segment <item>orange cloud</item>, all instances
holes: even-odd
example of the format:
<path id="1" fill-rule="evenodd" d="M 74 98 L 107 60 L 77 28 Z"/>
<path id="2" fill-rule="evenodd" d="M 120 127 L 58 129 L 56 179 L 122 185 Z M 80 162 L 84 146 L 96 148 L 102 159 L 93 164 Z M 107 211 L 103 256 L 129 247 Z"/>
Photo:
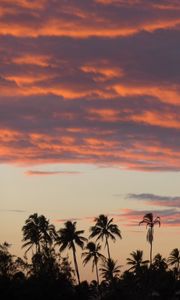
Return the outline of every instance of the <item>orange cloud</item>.
<path id="1" fill-rule="evenodd" d="M 112 87 L 118 94 L 122 96 L 141 95 L 151 95 L 158 98 L 163 102 L 168 103 L 179 105 L 180 105 L 180 101 L 179 100 L 180 95 L 179 86 L 178 88 L 171 86 L 167 88 L 166 86 L 157 86 L 149 85 L 151 86 L 138 85 L 137 87 L 132 85 L 127 85 L 129 86 L 117 84 Z"/>
<path id="2" fill-rule="evenodd" d="M 15 57 L 12 61 L 13 63 L 21 65 L 25 64 L 26 65 L 36 65 L 41 67 L 45 67 L 49 66 L 49 57 L 47 56 L 37 55 L 27 54 L 19 57 Z"/>
<path id="3" fill-rule="evenodd" d="M 74 38 L 85 38 L 93 36 L 100 37 L 108 37 L 129 36 L 145 30 L 149 32 L 152 32 L 159 29 L 166 29 L 178 26 L 180 22 L 176 7 L 172 6 L 169 6 L 169 14 L 165 13 L 168 7 L 164 5 L 164 6 L 145 3 L 141 1 L 109 1 L 102 0 L 89 2 L 84 5 L 80 3 L 72 2 L 62 2 L 56 3 L 47 0 L 35 1 L 20 0 L 16 1 L 16 5 L 14 5 L 14 1 L 10 0 L 6 1 L 2 0 L 1 3 L 3 13 L 3 17 L 0 23 L 0 34 L 5 35 L 13 35 L 19 37 L 60 36 L 66 36 Z M 16 15 L 21 14 L 22 10 L 27 15 L 27 19 L 20 18 L 13 20 Z M 111 10 L 107 11 L 110 6 Z M 120 17 L 117 16 L 119 11 Z M 11 15 L 11 19 L 9 19 L 9 15 Z M 124 14 L 121 13 L 122 9 Z M 138 16 L 136 16 L 138 10 Z"/>
<path id="4" fill-rule="evenodd" d="M 45 4 L 48 1 L 46 0 L 39 0 L 38 2 L 34 0 L 28 1 L 30 0 L 16 0 L 16 6 L 23 7 L 29 9 L 38 9 L 43 8 Z M 14 5 L 14 0 L 1 0 L 1 4 L 12 5 Z"/>
<path id="5" fill-rule="evenodd" d="M 61 37 L 67 36 L 73 38 L 84 38 L 96 36 L 97 37 L 109 37 L 113 38 L 117 37 L 130 36 L 142 31 L 145 30 L 149 32 L 152 32 L 159 29 L 167 29 L 175 27 L 180 25 L 179 19 L 172 20 L 168 21 L 155 21 L 154 24 L 142 24 L 135 27 L 131 27 L 125 26 L 121 28 L 115 24 L 113 28 L 106 28 L 104 23 L 102 27 L 101 26 L 93 27 L 75 24 L 61 22 L 58 18 L 57 20 L 50 21 L 46 24 L 41 24 L 41 28 L 36 29 L 33 24 L 32 26 L 24 25 L 23 27 L 19 24 L 14 24 L 14 26 L 1 22 L 0 23 L 0 35 L 13 35 L 17 37 L 31 37 L 36 38 L 40 36 L 55 36 L 53 37 L 63 36 Z"/>
<path id="6" fill-rule="evenodd" d="M 86 65 L 82 67 L 81 68 L 82 71 L 86 73 L 93 73 L 97 76 L 94 76 L 94 79 L 98 81 L 104 81 L 108 79 L 114 78 L 118 78 L 123 76 L 123 71 L 116 67 L 111 67 L 105 64 L 99 67 L 91 65 Z"/>
<path id="7" fill-rule="evenodd" d="M 98 109 L 100 110 L 95 109 L 91 109 L 89 112 L 90 116 L 89 118 L 93 120 L 97 120 L 95 119 L 99 118 L 104 121 L 112 122 L 120 120 L 120 118 L 118 116 L 119 112 L 112 109 Z"/>
<path id="8" fill-rule="evenodd" d="M 148 111 L 150 112 L 146 112 L 143 114 L 130 117 L 130 119 L 135 120 L 133 121 L 141 122 L 149 124 L 156 126 L 160 126 L 170 128 L 180 128 L 180 118 L 178 121 L 176 114 L 173 115 L 165 113 L 158 112 L 152 112 Z"/>
<path id="9" fill-rule="evenodd" d="M 15 2 L 11 0 L 2 0 L 0 6 L 1 10 L 0 43 L 1 66 L 0 87 L 0 144 L 1 162 L 14 163 L 20 165 L 30 164 L 63 163 L 93 163 L 100 166 L 110 166 L 145 171 L 180 171 L 179 141 L 180 119 L 179 51 L 180 46 L 179 29 L 180 19 L 176 7 L 168 0 L 163 5 L 140 0 L 134 1 L 114 0 L 84 1 L 64 1 L 58 2 L 42 0 L 38 1 L 19 0 Z"/>

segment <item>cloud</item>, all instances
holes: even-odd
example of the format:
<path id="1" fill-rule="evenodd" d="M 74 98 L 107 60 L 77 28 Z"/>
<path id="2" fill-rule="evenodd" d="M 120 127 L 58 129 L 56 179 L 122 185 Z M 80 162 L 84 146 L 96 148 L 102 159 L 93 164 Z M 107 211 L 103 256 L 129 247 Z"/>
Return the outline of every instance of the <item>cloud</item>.
<path id="1" fill-rule="evenodd" d="M 154 217 L 159 216 L 160 216 L 161 220 L 162 226 L 169 226 L 167 227 L 174 226 L 179 227 L 180 225 L 180 196 L 166 196 L 158 195 L 150 193 L 143 193 L 139 194 L 131 193 L 126 196 L 127 199 L 142 202 L 147 205 L 151 205 L 151 211 L 149 211 L 153 213 Z M 138 225 L 139 223 L 142 219 L 144 215 L 148 213 L 148 208 L 148 206 L 146 210 L 137 210 L 126 208 L 128 209 L 122 209 L 121 213 L 116 216 L 118 220 L 119 220 L 125 224 L 125 225 L 134 226 Z M 152 209 L 152 205 L 156 207 L 158 208 L 156 209 Z M 121 196 L 117 194 L 116 194 L 113 196 Z"/>
<path id="2" fill-rule="evenodd" d="M 19 0 L 15 2 L 11 0 L 2 0 L 0 6 L 1 10 L 0 35 L 1 74 L 0 83 L 0 163 L 7 163 L 19 165 L 36 165 L 48 163 L 91 163 L 101 166 L 110 166 L 142 171 L 180 171 L 180 84 L 179 53 L 180 45 L 179 24 L 179 2 L 163 1 L 150 2 L 145 0 L 128 1 L 104 0 L 89 1 L 73 0 L 57 2 L 44 0 L 36 1 Z M 54 172 L 30 171 L 27 175 L 50 175 Z"/>
<path id="3" fill-rule="evenodd" d="M 107 0 L 91 1 L 71 0 L 58 2 L 53 0 L 47 1 L 40 0 L 38 4 L 33 1 L 17 1 L 17 3 L 9 0 L 5 1 L 1 1 L 1 11 L 0 34 L 7 35 L 13 35 L 18 37 L 22 37 L 55 36 L 53 37 L 66 36 L 76 38 L 85 38 L 90 36 L 105 37 L 109 36 L 113 37 L 131 35 L 138 33 L 140 31 L 146 30 L 151 32 L 158 29 L 164 29 L 174 27 L 180 23 L 179 18 L 179 12 L 178 8 L 179 4 L 173 5 L 168 1 L 164 3 L 160 2 L 155 3 L 146 1 L 111 1 Z"/>
<path id="4" fill-rule="evenodd" d="M 151 205 L 162 206 L 171 207 L 175 207 L 179 209 L 180 207 L 180 196 L 162 196 L 153 194 L 143 193 L 141 194 L 128 194 L 127 197 L 129 199 L 139 200 Z"/>
<path id="5" fill-rule="evenodd" d="M 26 211 L 27 210 L 15 209 L 0 209 L 0 212 L 4 212 L 17 213 L 25 213 Z"/>
<path id="6" fill-rule="evenodd" d="M 118 212 L 114 213 L 110 212 L 106 214 L 109 218 L 113 218 L 116 223 L 120 226 L 138 227 L 139 226 L 139 222 L 143 219 L 143 216 L 149 212 L 152 212 L 154 216 L 155 217 L 159 216 L 161 220 L 161 226 L 170 227 L 179 227 L 180 225 L 180 212 L 179 210 L 175 208 L 165 209 L 160 209 L 148 211 L 149 210 L 135 210 L 127 208 L 125 208 Z M 93 223 L 95 219 L 95 216 L 85 216 L 83 217 L 76 217 L 62 218 L 55 220 L 55 222 L 64 223 L 69 220 L 73 222 L 74 221 L 85 221 L 85 220 L 91 223 Z"/>
<path id="7" fill-rule="evenodd" d="M 57 175 L 76 175 L 81 174 L 81 172 L 73 171 L 45 171 L 33 170 L 29 170 L 24 173 L 28 176 L 42 176 Z"/>
<path id="8" fill-rule="evenodd" d="M 136 210 L 125 208 L 127 209 L 122 209 L 120 213 L 114 214 L 114 216 L 116 219 L 117 220 L 126 226 L 138 226 L 140 221 L 142 220 L 144 215 L 147 214 L 149 210 Z M 180 212 L 178 209 L 174 208 L 169 208 L 171 209 L 161 209 L 153 210 L 149 211 L 150 212 L 152 212 L 154 216 L 155 217 L 159 216 L 161 220 L 161 225 L 163 226 L 170 227 L 174 226 L 179 227 L 180 225 Z"/>
<path id="9" fill-rule="evenodd" d="M 22 98 L 14 97 L 12 102 L 10 97 L 5 101 L 0 101 L 0 127 L 1 139 L 0 143 L 1 153 L 1 162 L 17 163 L 25 165 L 28 164 L 51 162 L 71 162 L 78 163 L 80 162 L 116 166 L 132 169 L 152 171 L 155 170 L 170 170 L 175 171 L 180 169 L 179 162 L 179 130 L 172 126 L 171 128 L 140 122 L 131 121 L 131 117 L 139 114 L 138 107 L 141 106 L 141 114 L 144 111 L 152 111 L 162 113 L 166 110 L 170 113 L 176 114 L 173 108 L 168 104 L 164 104 L 153 98 L 125 97 L 110 99 L 88 99 L 85 101 L 82 99 L 70 100 L 48 95 L 49 96 L 29 97 Z M 12 147 L 15 151 L 11 151 Z M 178 108 L 176 112 L 178 115 Z"/>

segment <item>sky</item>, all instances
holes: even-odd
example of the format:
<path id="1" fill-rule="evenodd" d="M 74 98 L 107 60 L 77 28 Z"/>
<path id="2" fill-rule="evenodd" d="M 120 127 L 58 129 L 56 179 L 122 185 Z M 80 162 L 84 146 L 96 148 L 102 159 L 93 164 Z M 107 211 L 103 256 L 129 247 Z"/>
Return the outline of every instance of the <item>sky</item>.
<path id="1" fill-rule="evenodd" d="M 180 0 L 46 0 L 0 0 L 0 183 L 0 242 L 6 241 L 12 244 L 12 251 L 18 255 L 22 255 L 22 234 L 21 229 L 28 216 L 33 213 L 43 214 L 59 229 L 67 219 L 77 221 L 77 228 L 85 230 L 85 236 L 89 235 L 89 227 L 93 225 L 94 218 L 102 213 L 112 217 L 121 230 L 123 239 L 110 245 L 113 256 L 124 267 L 130 252 L 142 248 L 147 259 L 149 249 L 146 240 L 146 228 L 137 226 L 147 212 L 153 212 L 154 216 L 160 216 L 162 227 L 155 229 L 154 253 L 160 252 L 167 257 L 171 250 L 179 245 L 180 223 L 180 188 L 179 184 L 180 156 Z M 82 278 L 92 279 L 91 269 L 81 267 Z"/>

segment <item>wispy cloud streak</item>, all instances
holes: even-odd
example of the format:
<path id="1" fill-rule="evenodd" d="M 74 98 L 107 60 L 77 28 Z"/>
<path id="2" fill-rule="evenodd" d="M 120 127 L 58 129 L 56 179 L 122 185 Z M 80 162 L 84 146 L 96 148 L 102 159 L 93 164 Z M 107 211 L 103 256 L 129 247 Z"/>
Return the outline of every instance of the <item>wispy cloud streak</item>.
<path id="1" fill-rule="evenodd" d="M 153 205 L 151 204 L 158 206 L 172 207 L 176 207 L 176 208 L 180 209 L 180 196 L 163 196 L 152 194 L 144 193 L 140 193 L 142 194 L 128 194 L 127 197 L 128 199 L 137 200 L 144 202 L 148 204 Z"/>
<path id="2" fill-rule="evenodd" d="M 29 170 L 24 173 L 28 176 L 42 176 L 57 175 L 75 175 L 82 174 L 81 172 L 73 171 L 45 171 L 33 170 Z"/>

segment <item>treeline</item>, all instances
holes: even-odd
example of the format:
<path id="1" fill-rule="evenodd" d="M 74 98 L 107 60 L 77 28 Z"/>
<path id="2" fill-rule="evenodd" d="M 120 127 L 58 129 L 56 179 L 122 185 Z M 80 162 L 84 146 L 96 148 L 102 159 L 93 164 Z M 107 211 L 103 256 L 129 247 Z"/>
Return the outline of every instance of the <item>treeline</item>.
<path id="1" fill-rule="evenodd" d="M 139 224 L 146 224 L 148 228 L 147 233 L 147 240 L 150 246 L 150 256 L 149 260 L 143 260 L 143 251 L 139 250 L 132 251 L 127 259 L 127 270 L 122 273 L 119 264 L 111 256 L 109 240 L 115 241 L 122 238 L 121 232 L 117 224 L 113 223 L 113 218 L 109 218 L 104 215 L 99 215 L 95 220 L 95 224 L 90 227 L 90 234 L 88 240 L 84 235 L 84 230 L 78 230 L 76 222 L 68 221 L 64 223 L 63 227 L 58 230 L 43 215 L 33 214 L 26 220 L 22 229 L 23 239 L 24 257 L 20 258 L 11 254 L 10 249 L 10 245 L 6 242 L 0 244 L 0 299 L 30 299 L 37 300 L 35 299 L 83 300 L 89 299 L 93 300 L 102 299 L 100 300 L 133 299 L 143 300 L 150 299 L 180 299 L 180 250 L 177 248 L 173 249 L 167 259 L 160 254 L 152 255 L 153 236 L 154 224 L 160 224 L 160 217 L 153 218 L 153 214 L 147 213 Z M 90 283 L 81 280 L 76 253 L 79 246 L 82 250 L 82 261 L 84 266 L 89 263 L 92 265 L 92 271 L 95 277 Z M 68 256 L 63 256 L 64 249 L 72 252 L 73 263 Z M 102 246 L 105 246 L 107 251 L 107 257 L 101 253 Z"/>

